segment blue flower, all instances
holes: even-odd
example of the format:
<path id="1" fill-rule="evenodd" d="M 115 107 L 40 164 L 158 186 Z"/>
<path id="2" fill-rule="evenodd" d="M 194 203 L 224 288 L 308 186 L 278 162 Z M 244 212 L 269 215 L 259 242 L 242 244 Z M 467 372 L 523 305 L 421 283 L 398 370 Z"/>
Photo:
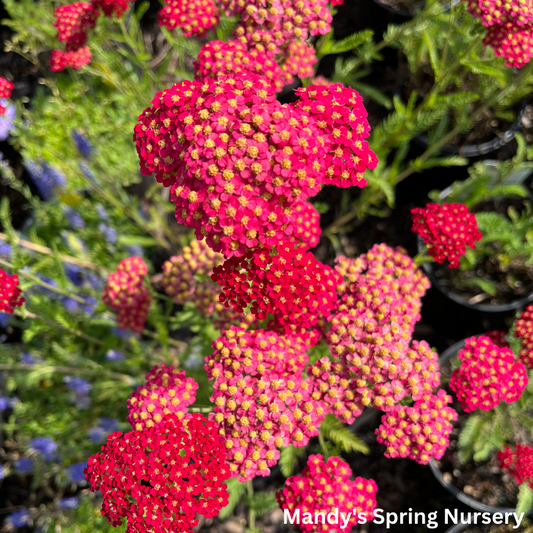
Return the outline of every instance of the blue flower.
<path id="1" fill-rule="evenodd" d="M 80 230 L 85 227 L 85 223 L 81 215 L 71 208 L 68 205 L 65 209 L 65 214 L 68 221 L 72 230 Z"/>
<path id="2" fill-rule="evenodd" d="M 8 324 L 11 315 L 7 313 L 0 312 L 0 327 L 5 328 Z"/>
<path id="3" fill-rule="evenodd" d="M 27 508 L 24 507 L 19 511 L 12 513 L 6 517 L 6 523 L 10 524 L 16 528 L 22 527 L 30 522 L 30 516 Z"/>
<path id="4" fill-rule="evenodd" d="M 5 109 L 5 113 L 0 116 L 0 141 L 6 140 L 9 135 L 10 131 L 14 128 L 13 120 L 16 116 L 16 108 L 9 100 L 5 99 L 0 99 L 0 103 Z"/>
<path id="5" fill-rule="evenodd" d="M 11 398 L 5 396 L 1 396 L 0 394 L 0 411 L 6 410 L 12 406 L 12 402 Z"/>
<path id="6" fill-rule="evenodd" d="M 84 471 L 88 463 L 84 462 L 82 463 L 77 463 L 72 465 L 67 468 L 67 474 L 70 480 L 74 483 L 81 483 L 86 482 Z"/>
<path id="7" fill-rule="evenodd" d="M 45 161 L 41 159 L 39 167 L 33 160 L 29 160 L 24 163 L 30 177 L 41 195 L 45 200 L 49 200 L 55 196 L 57 189 L 61 189 L 66 183 L 66 179 L 61 173 L 54 169 Z"/>
<path id="8" fill-rule="evenodd" d="M 89 429 L 89 439 L 96 443 L 103 442 L 107 436 L 118 429 L 118 420 L 104 417 L 99 419 L 98 423 L 98 427 Z"/>
<path id="9" fill-rule="evenodd" d="M 4 479 L 5 477 L 6 469 L 1 464 L 0 466 L 0 480 Z"/>
<path id="10" fill-rule="evenodd" d="M 103 205 L 101 204 L 96 204 L 95 208 L 100 219 L 104 221 L 108 221 L 109 219 L 109 215 L 107 211 Z"/>
<path id="11" fill-rule="evenodd" d="M 120 361 L 125 360 L 125 355 L 121 352 L 116 350 L 110 349 L 106 354 L 106 359 L 110 361 Z"/>
<path id="12" fill-rule="evenodd" d="M 72 137 L 75 143 L 77 149 L 81 156 L 85 158 L 89 157 L 93 151 L 93 147 L 87 138 L 82 134 L 76 130 L 72 130 Z"/>
<path id="13" fill-rule="evenodd" d="M 79 164 L 79 167 L 82 172 L 86 178 L 90 181 L 95 184 L 97 184 L 97 181 L 95 176 L 85 161 L 81 161 Z"/>
<path id="14" fill-rule="evenodd" d="M 67 277 L 71 282 L 73 284 L 78 287 L 82 285 L 83 281 L 83 272 L 82 268 L 77 265 L 69 263 L 64 263 L 64 270 Z"/>
<path id="15" fill-rule="evenodd" d="M 10 259 L 12 254 L 12 248 L 8 243 L 4 242 L 0 242 L 0 258 L 6 259 Z"/>
<path id="16" fill-rule="evenodd" d="M 42 360 L 40 357 L 36 356 L 33 355 L 28 352 L 23 352 L 21 358 L 21 362 L 24 364 L 30 365 L 37 364 L 42 362 Z"/>
<path id="17" fill-rule="evenodd" d="M 57 450 L 58 446 L 56 442 L 52 438 L 46 437 L 40 437 L 30 440 L 29 447 L 39 452 L 44 455 L 48 456 L 52 454 Z"/>
<path id="18" fill-rule="evenodd" d="M 102 417 L 100 418 L 99 419 L 99 426 L 106 431 L 110 433 L 114 431 L 118 430 L 119 423 L 117 419 L 110 418 L 106 417 Z"/>
<path id="19" fill-rule="evenodd" d="M 115 229 L 111 227 L 104 223 L 100 223 L 98 227 L 98 228 L 101 232 L 105 240 L 110 244 L 115 244 L 117 241 L 117 233 Z"/>
<path id="20" fill-rule="evenodd" d="M 112 328 L 113 333 L 119 337 L 127 340 L 133 337 L 135 335 L 129 330 L 123 330 L 118 327 L 113 327 L 115 328 Z"/>
<path id="21" fill-rule="evenodd" d="M 133 245 L 129 246 L 126 246 L 126 249 L 131 256 L 134 256 L 143 257 L 144 253 L 144 252 L 143 248 L 139 245 Z"/>
<path id="22" fill-rule="evenodd" d="M 15 469 L 24 474 L 30 472 L 33 468 L 33 461 L 29 458 L 20 458 L 22 459 L 18 459 L 15 463 Z"/>
<path id="23" fill-rule="evenodd" d="M 79 505 L 79 501 L 78 498 L 74 497 L 66 497 L 61 499 L 60 499 L 58 503 L 58 508 L 61 510 L 70 510 L 77 509 Z"/>
<path id="24" fill-rule="evenodd" d="M 89 440 L 90 440 L 95 443 L 99 443 L 103 442 L 106 438 L 108 434 L 104 429 L 100 427 L 95 427 L 97 428 L 93 428 L 89 429 L 88 436 Z"/>
<path id="25" fill-rule="evenodd" d="M 102 291 L 105 285 L 105 282 L 101 279 L 99 275 L 93 272 L 87 270 L 84 274 L 88 284 L 92 288 L 98 291 Z"/>
<path id="26" fill-rule="evenodd" d="M 60 301 L 67 310 L 71 313 L 81 312 L 85 312 L 90 315 L 92 315 L 97 304 L 97 302 L 94 298 L 90 297 L 83 298 L 90 303 L 86 304 L 81 303 L 74 299 L 70 297 L 63 297 Z"/>
<path id="27" fill-rule="evenodd" d="M 88 394 L 92 388 L 92 385 L 87 381 L 80 377 L 74 376 L 76 377 L 70 376 L 65 376 L 63 380 L 72 391 L 79 394 Z"/>

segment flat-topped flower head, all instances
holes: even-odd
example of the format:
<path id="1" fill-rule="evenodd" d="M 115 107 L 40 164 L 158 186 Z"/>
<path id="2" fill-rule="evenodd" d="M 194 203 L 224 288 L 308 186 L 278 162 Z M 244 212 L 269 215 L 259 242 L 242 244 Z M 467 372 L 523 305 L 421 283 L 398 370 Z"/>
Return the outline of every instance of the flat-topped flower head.
<path id="1" fill-rule="evenodd" d="M 296 243 L 300 243 L 303 249 L 313 248 L 318 245 L 320 238 L 321 231 L 320 224 L 320 215 L 310 202 L 301 202 L 293 205 L 291 209 L 290 222 L 293 228 L 293 232 L 290 239 Z"/>
<path id="2" fill-rule="evenodd" d="M 19 288 L 18 276 L 16 274 L 10 275 L 6 272 L 0 269 L 0 312 L 12 314 L 15 308 L 22 306 L 25 301 L 25 298 L 21 296 L 22 292 Z"/>
<path id="3" fill-rule="evenodd" d="M 282 69 L 285 74 L 285 83 L 289 84 L 293 82 L 293 76 L 296 76 L 301 79 L 313 77 L 314 75 L 314 66 L 317 62 L 317 59 L 314 47 L 309 45 L 304 41 L 295 40 L 289 43 L 285 55 L 285 59 L 282 64 Z"/>
<path id="4" fill-rule="evenodd" d="M 369 523 L 373 518 L 373 513 L 377 506 L 376 495 L 378 488 L 374 481 L 359 477 L 351 480 L 352 471 L 347 463 L 338 457 L 331 457 L 326 461 L 320 454 L 309 456 L 307 464 L 300 475 L 290 477 L 286 480 L 284 488 L 275 494 L 281 509 L 291 512 L 300 511 L 299 527 L 302 531 L 309 532 L 326 533 L 339 531 L 339 525 L 329 523 L 325 516 L 333 509 L 338 510 L 339 515 L 349 516 L 347 531 L 358 524 L 357 517 L 365 517 Z M 324 520 L 315 520 L 315 513 L 323 513 Z"/>
<path id="5" fill-rule="evenodd" d="M 176 221 L 194 229 L 199 240 L 205 239 L 211 248 L 227 257 L 241 254 L 260 245 L 272 246 L 294 233 L 290 222 L 291 206 L 314 195 L 320 190 L 322 147 L 314 122 L 304 111 L 275 101 L 271 84 L 263 76 L 242 72 L 232 77 L 180 83 L 157 95 L 151 107 L 140 116 L 134 135 L 143 174 L 154 174 L 159 182 L 171 187 L 171 200 L 176 204 Z"/>
<path id="6" fill-rule="evenodd" d="M 497 456 L 502 470 L 507 470 L 519 485 L 527 482 L 530 486 L 533 486 L 533 447 L 519 444 L 514 447 L 506 446 L 498 452 Z"/>
<path id="7" fill-rule="evenodd" d="M 467 9 L 473 16 L 480 19 L 485 26 L 489 27 L 496 26 L 500 26 L 511 23 L 519 27 L 533 24 L 533 0 L 465 0 L 467 3 Z"/>
<path id="8" fill-rule="evenodd" d="M 74 2 L 76 3 L 58 7 L 53 14 L 57 21 L 54 24 L 58 32 L 57 36 L 58 40 L 67 44 L 67 52 L 75 51 L 86 45 L 88 32 L 95 27 L 98 16 L 98 12 L 92 4 L 88 2 Z"/>
<path id="9" fill-rule="evenodd" d="M 14 84 L 6 79 L 2 77 L 0 77 L 0 98 L 11 98 L 12 91 L 14 87 Z"/>
<path id="10" fill-rule="evenodd" d="M 203 37 L 210 29 L 218 24 L 218 11 L 213 0 L 166 0 L 163 7 L 158 14 L 159 25 L 171 30 L 181 28 L 185 37 Z"/>
<path id="11" fill-rule="evenodd" d="M 97 9 L 101 9 L 104 15 L 110 18 L 115 14 L 119 19 L 128 8 L 129 0 L 91 0 L 93 5 Z"/>
<path id="12" fill-rule="evenodd" d="M 51 55 L 50 60 L 50 67 L 52 71 L 61 72 L 65 70 L 65 68 L 73 68 L 77 70 L 81 69 L 85 65 L 91 64 L 90 63 L 92 55 L 88 46 L 83 46 L 76 50 L 65 52 L 61 50 L 54 50 Z"/>
<path id="13" fill-rule="evenodd" d="M 387 446 L 385 456 L 389 458 L 409 458 L 421 464 L 427 464 L 432 458 L 441 459 L 449 445 L 449 436 L 453 428 L 451 421 L 457 420 L 457 414 L 448 404 L 452 402 L 452 398 L 440 389 L 436 394 L 431 394 L 421 400 L 415 401 L 412 407 L 397 405 L 382 416 L 381 424 L 376 430 L 377 441 Z"/>
<path id="14" fill-rule="evenodd" d="M 525 26 L 518 26 L 513 22 L 509 22 L 505 24 L 493 26 L 489 28 L 486 35 L 483 40 L 483 45 L 492 47 L 496 56 L 505 58 L 505 66 L 510 67 L 521 68 L 529 62 L 533 56 L 533 24 Z"/>
<path id="15" fill-rule="evenodd" d="M 212 279 L 222 287 L 221 301 L 241 313 L 250 305 L 250 311 L 257 319 L 266 319 L 270 313 L 274 318 L 273 327 L 289 332 L 299 327 L 310 328 L 317 325 L 319 318 L 327 319 L 333 310 L 337 300 L 337 287 L 341 282 L 340 276 L 331 268 L 317 261 L 311 253 L 292 243 L 281 243 L 274 248 L 258 248 L 241 258 L 233 257 L 214 269 Z"/>
<path id="16" fill-rule="evenodd" d="M 428 247 L 428 253 L 438 264 L 449 260 L 449 268 L 458 268 L 460 257 L 466 253 L 466 246 L 475 249 L 475 242 L 481 239 L 482 235 L 478 228 L 476 218 L 464 204 L 428 204 L 423 208 L 415 208 L 411 210 L 413 223 L 412 231 L 418 234 Z"/>
<path id="17" fill-rule="evenodd" d="M 283 336 L 271 331 L 247 331 L 232 326 L 213 343 L 213 354 L 207 357 L 205 368 L 209 378 L 214 380 L 212 401 L 214 405 L 214 413 L 209 417 L 218 424 L 220 434 L 224 439 L 232 475 L 242 481 L 251 479 L 257 475 L 267 476 L 280 457 L 279 448 L 291 444 L 297 447 L 305 446 L 311 437 L 317 435 L 319 425 L 324 416 L 322 404 L 313 400 L 307 391 L 308 387 L 302 378 L 302 371 L 307 361 L 306 351 L 308 346 L 304 338 Z"/>
<path id="18" fill-rule="evenodd" d="M 188 532 L 198 524 L 198 514 L 208 518 L 215 517 L 228 502 L 227 486 L 224 482 L 229 476 L 229 468 L 225 461 L 226 451 L 214 423 L 207 421 L 202 415 L 194 414 L 180 422 L 176 415 L 167 418 L 157 427 L 127 433 L 115 432 L 110 435 L 100 453 L 90 457 L 85 473 L 92 491 L 100 491 L 104 499 L 101 512 L 114 527 L 122 525 L 123 519 L 127 521 L 127 533 L 141 533 Z"/>
<path id="19" fill-rule="evenodd" d="M 453 371 L 450 380 L 450 388 L 455 392 L 458 399 L 465 412 L 471 412 L 478 409 L 488 411 L 503 401 L 510 403 L 517 401 L 520 397 L 528 382 L 526 370 L 523 364 L 515 359 L 513 351 L 509 348 L 496 346 L 488 337 L 481 336 L 466 339 L 464 348 L 458 354 L 461 361 L 461 366 Z"/>
<path id="20" fill-rule="evenodd" d="M 188 415 L 188 406 L 195 402 L 198 385 L 193 378 L 186 378 L 185 371 L 163 365 L 154 367 L 145 377 L 146 383 L 142 385 L 132 394 L 127 403 L 129 415 L 127 420 L 135 431 L 151 427 L 156 427 L 164 421 L 169 415 L 176 415 L 180 421 Z"/>
<path id="21" fill-rule="evenodd" d="M 254 48 L 250 49 L 244 44 L 234 39 L 227 42 L 219 41 L 210 41 L 202 47 L 195 65 L 195 78 L 199 80 L 206 77 L 219 78 L 241 72 L 250 72 L 267 78 L 278 92 L 283 88 L 283 72 L 276 62 L 272 54 Z"/>
<path id="22" fill-rule="evenodd" d="M 366 184 L 364 173 L 366 169 L 375 169 L 378 159 L 365 140 L 369 136 L 370 128 L 362 97 L 354 89 L 345 87 L 341 84 L 333 84 L 328 86 L 311 86 L 297 90 L 299 99 L 295 104 L 308 113 L 316 121 L 320 131 L 326 155 L 322 163 L 322 169 L 324 176 L 321 182 L 344 188 L 355 186 L 363 188 Z"/>

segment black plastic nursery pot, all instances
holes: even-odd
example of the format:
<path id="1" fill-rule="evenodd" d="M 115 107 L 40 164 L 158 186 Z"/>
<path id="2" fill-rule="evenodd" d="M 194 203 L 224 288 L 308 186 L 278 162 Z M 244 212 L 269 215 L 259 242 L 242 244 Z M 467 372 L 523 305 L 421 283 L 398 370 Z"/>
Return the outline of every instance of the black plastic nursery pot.
<path id="1" fill-rule="evenodd" d="M 407 10 L 401 9 L 397 9 L 392 6 L 385 3 L 381 0 L 374 0 L 374 2 L 382 8 L 395 15 L 397 15 L 400 17 L 405 17 L 405 19 L 411 19 L 415 17 L 415 14 Z M 443 5 L 443 11 L 445 12 L 449 10 L 450 6 L 449 2 Z M 452 0 L 452 5 L 455 6 L 459 4 L 461 0 Z"/>
<path id="2" fill-rule="evenodd" d="M 472 527 L 476 529 L 476 531 L 483 526 L 459 523 L 454 525 L 447 530 L 446 533 L 461 533 L 465 531 L 469 528 Z M 502 529 L 496 525 L 492 524 L 494 525 L 486 526 L 485 525 L 487 533 L 497 533 L 495 532 L 501 533 L 504 531 L 509 531 L 512 529 Z M 524 530 L 523 526 L 518 529 L 513 529 L 511 530 L 520 532 Z M 507 526 L 511 528 L 514 526 Z"/>
<path id="3" fill-rule="evenodd" d="M 467 494 L 462 490 L 446 479 L 438 462 L 433 458 L 429 464 L 432 472 L 438 482 L 451 494 L 458 500 L 476 511 L 481 512 L 494 514 L 495 513 L 502 513 L 506 514 L 515 512 L 515 508 L 511 507 L 500 507 L 486 504 L 479 501 Z M 441 368 L 460 352 L 463 347 L 464 349 L 466 338 L 453 345 L 443 352 L 439 358 L 439 363 Z M 484 334 L 475 336 L 478 337 Z"/>

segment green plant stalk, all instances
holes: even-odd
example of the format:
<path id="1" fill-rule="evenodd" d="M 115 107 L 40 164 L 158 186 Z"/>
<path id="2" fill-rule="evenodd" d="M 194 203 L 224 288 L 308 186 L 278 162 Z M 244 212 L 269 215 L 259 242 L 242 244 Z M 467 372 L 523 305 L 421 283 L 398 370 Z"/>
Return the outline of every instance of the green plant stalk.
<path id="1" fill-rule="evenodd" d="M 319 432 L 318 436 L 320 445 L 323 455 L 326 460 L 328 459 L 328 454 L 325 439 L 322 431 L 320 429 Z"/>
<path id="2" fill-rule="evenodd" d="M 256 516 L 255 511 L 250 504 L 248 511 L 248 526 L 249 530 L 253 532 L 255 530 Z M 247 487 L 247 493 L 250 500 L 254 497 L 253 481 L 249 479 L 246 483 Z"/>

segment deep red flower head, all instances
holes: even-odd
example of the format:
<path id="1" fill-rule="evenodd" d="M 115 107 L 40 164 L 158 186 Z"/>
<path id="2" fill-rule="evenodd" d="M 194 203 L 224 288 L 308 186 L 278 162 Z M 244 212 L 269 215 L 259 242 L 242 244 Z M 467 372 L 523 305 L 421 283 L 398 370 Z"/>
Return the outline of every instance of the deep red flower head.
<path id="1" fill-rule="evenodd" d="M 106 17 L 112 17 L 114 13 L 119 19 L 128 8 L 129 0 L 91 0 L 93 6 L 97 9 L 101 9 Z"/>
<path id="2" fill-rule="evenodd" d="M 293 227 L 293 233 L 291 237 L 292 241 L 301 245 L 303 249 L 313 248 L 318 245 L 320 238 L 321 231 L 320 224 L 320 215 L 310 202 L 302 202 L 293 205 L 290 217 L 290 223 Z"/>
<path id="3" fill-rule="evenodd" d="M 14 308 L 22 306 L 25 301 L 25 298 L 21 296 L 22 292 L 19 288 L 18 275 L 10 275 L 6 272 L 0 269 L 0 312 L 10 313 L 10 314 L 14 312 Z"/>
<path id="4" fill-rule="evenodd" d="M 365 170 L 375 168 L 378 162 L 377 157 L 364 139 L 369 136 L 370 129 L 362 97 L 354 89 L 344 87 L 341 83 L 327 86 L 310 86 L 296 91 L 300 99 L 295 104 L 305 111 L 316 121 L 321 132 L 326 156 L 322 162 L 322 170 L 325 175 L 321 182 L 345 188 L 353 186 L 363 187 L 367 184 L 364 175 Z"/>
<path id="5" fill-rule="evenodd" d="M 489 28 L 486 35 L 483 40 L 484 46 L 491 46 L 496 56 L 505 58 L 505 65 L 509 67 L 521 68 L 530 61 L 533 56 L 533 24 L 526 26 L 518 26 L 513 22 L 509 22 L 502 25 L 493 26 Z"/>
<path id="6" fill-rule="evenodd" d="M 457 419 L 457 414 L 448 404 L 452 402 L 452 398 L 441 389 L 435 394 L 430 394 L 423 399 L 415 402 L 412 407 L 397 405 L 382 416 L 381 424 L 376 430 L 377 441 L 388 446 L 384 456 L 391 458 L 409 458 L 421 464 L 427 464 L 431 458 L 440 459 L 449 445 L 449 436 L 453 428 L 451 421 Z"/>
<path id="7" fill-rule="evenodd" d="M 198 81 L 206 77 L 219 78 L 241 72 L 249 72 L 266 77 L 278 92 L 284 87 L 283 72 L 276 62 L 272 54 L 262 52 L 254 48 L 250 49 L 238 41 L 210 41 L 202 47 L 198 59 L 195 63 L 195 77 Z"/>
<path id="8" fill-rule="evenodd" d="M 169 30 L 173 30 L 178 27 L 181 28 L 185 37 L 193 37 L 191 36 L 203 37 L 207 31 L 218 24 L 218 11 L 213 0 L 165 0 L 165 4 L 158 14 L 159 25 L 165 27 Z"/>
<path id="9" fill-rule="evenodd" d="M 293 476 L 287 479 L 284 488 L 275 494 L 281 509 L 289 510 L 291 514 L 300 509 L 300 519 L 299 528 L 306 532 L 326 533 L 339 531 L 339 525 L 331 524 L 326 520 L 315 520 L 315 513 L 322 513 L 326 515 L 334 509 L 338 509 L 339 515 L 350 516 L 346 531 L 359 524 L 356 517 L 366 517 L 368 522 L 373 521 L 373 513 L 377 506 L 376 495 L 378 488 L 374 481 L 358 477 L 351 481 L 352 472 L 348 464 L 338 457 L 330 457 L 326 462 L 320 454 L 309 456 L 307 465 L 299 476 Z M 310 513 L 312 518 L 311 523 L 307 523 L 303 518 L 303 513 Z"/>
<path id="10" fill-rule="evenodd" d="M 169 415 L 176 415 L 180 421 L 188 415 L 187 407 L 195 402 L 198 385 L 193 378 L 187 378 L 184 371 L 167 365 L 155 366 L 145 377 L 146 383 L 140 386 L 130 397 L 127 402 L 129 415 L 127 420 L 135 431 L 160 425 Z"/>
<path id="11" fill-rule="evenodd" d="M 502 470 L 508 470 L 511 475 L 519 485 L 526 482 L 533 488 L 533 448 L 529 446 L 519 444 L 515 447 L 505 446 L 497 455 Z"/>
<path id="12" fill-rule="evenodd" d="M 316 325 L 320 319 L 327 319 L 333 310 L 337 300 L 337 287 L 341 282 L 341 277 L 331 268 L 317 261 L 313 255 L 292 243 L 281 243 L 273 249 L 259 248 L 240 258 L 232 257 L 213 270 L 212 279 L 224 288 L 220 299 L 239 312 L 243 312 L 249 305 L 252 314 L 259 319 L 266 319 L 269 313 L 274 317 L 273 327 L 281 329 L 288 333 L 299 327 L 310 328 Z"/>
<path id="13" fill-rule="evenodd" d="M 14 84 L 6 79 L 2 77 L 0 77 L 0 98 L 10 98 L 14 87 Z"/>
<path id="14" fill-rule="evenodd" d="M 484 336 L 488 337 L 496 346 L 509 348 L 510 347 L 509 343 L 506 338 L 507 332 L 500 330 L 494 330 L 484 334 Z"/>
<path id="15" fill-rule="evenodd" d="M 92 55 L 88 46 L 84 46 L 74 51 L 69 51 L 65 52 L 61 50 L 54 50 L 51 55 L 50 60 L 50 67 L 52 71 L 62 71 L 68 67 L 80 70 L 84 65 L 88 65 L 91 61 Z"/>
<path id="16" fill-rule="evenodd" d="M 58 7 L 53 14 L 57 21 L 54 24 L 58 31 L 57 38 L 62 42 L 67 42 L 67 52 L 77 50 L 86 44 L 88 31 L 95 28 L 98 12 L 90 2 L 76 2 L 75 3 Z"/>
<path id="17" fill-rule="evenodd" d="M 147 266 L 141 258 L 134 256 L 121 261 L 117 267 L 117 271 L 110 274 L 102 297 L 104 303 L 117 311 L 117 320 L 121 329 L 129 328 L 135 332 L 142 332 L 148 313 L 152 298 L 149 293 L 149 288 L 143 285 L 143 281 L 148 271 Z"/>
<path id="18" fill-rule="evenodd" d="M 478 228 L 476 218 L 464 204 L 428 204 L 423 208 L 415 208 L 411 210 L 413 223 L 412 231 L 418 234 L 429 248 L 428 253 L 439 263 L 449 260 L 449 268 L 457 268 L 459 264 L 459 258 L 466 253 L 466 245 L 475 248 L 475 242 L 481 239 L 482 235 Z"/>
<path id="19" fill-rule="evenodd" d="M 123 520 L 127 520 L 127 533 L 144 533 L 189 532 L 198 522 L 197 513 L 209 518 L 215 517 L 228 502 L 227 486 L 224 482 L 229 476 L 229 468 L 225 461 L 226 452 L 214 423 L 207 421 L 202 415 L 194 414 L 182 421 L 176 416 L 169 416 L 158 427 L 126 433 L 116 432 L 109 436 L 101 452 L 90 457 L 85 473 L 92 491 L 100 490 L 104 500 L 101 512 L 114 527 L 121 525 Z"/>
<path id="20" fill-rule="evenodd" d="M 466 339 L 465 346 L 459 353 L 460 367 L 453 371 L 450 380 L 450 388 L 455 392 L 458 399 L 465 412 L 471 412 L 477 409 L 489 411 L 501 402 L 512 403 L 519 399 L 528 382 L 526 370 L 523 364 L 515 359 L 513 351 L 509 348 L 503 348 L 496 345 L 487 337 L 480 336 Z"/>
<path id="21" fill-rule="evenodd" d="M 521 347 L 519 356 L 519 360 L 529 369 L 533 368 L 533 305 L 529 305 L 522 313 L 519 319 L 515 323 L 515 327 L 514 334 L 521 339 Z"/>

